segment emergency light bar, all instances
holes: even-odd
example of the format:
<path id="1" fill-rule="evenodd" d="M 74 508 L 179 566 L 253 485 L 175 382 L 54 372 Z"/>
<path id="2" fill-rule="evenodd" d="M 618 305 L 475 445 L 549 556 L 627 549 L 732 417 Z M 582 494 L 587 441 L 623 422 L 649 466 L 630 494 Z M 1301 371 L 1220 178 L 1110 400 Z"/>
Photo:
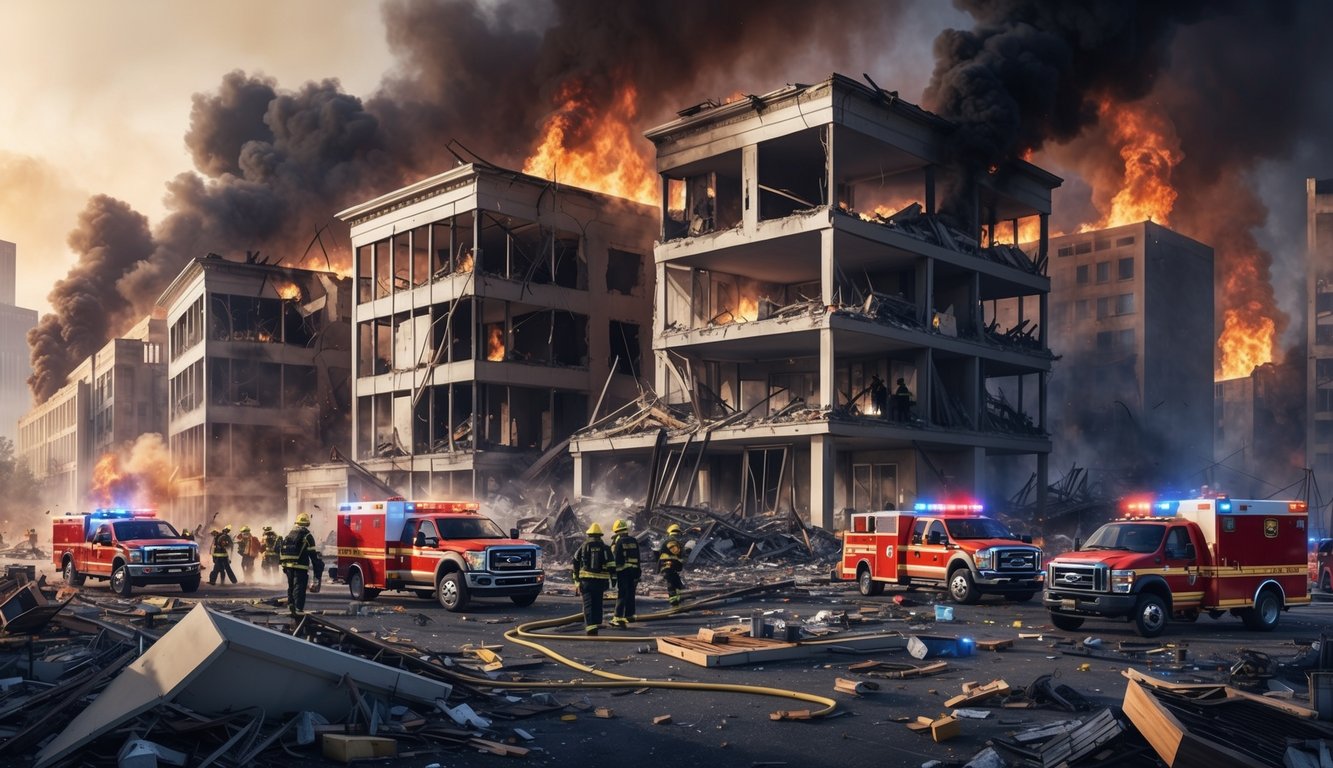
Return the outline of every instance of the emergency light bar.
<path id="1" fill-rule="evenodd" d="M 921 502 L 916 502 L 913 508 L 915 512 L 966 512 L 979 513 L 985 509 L 982 504 Z"/>
<path id="2" fill-rule="evenodd" d="M 98 508 L 92 512 L 91 517 L 102 519 L 121 519 L 150 518 L 156 516 L 155 510 L 149 509 L 105 508 Z"/>

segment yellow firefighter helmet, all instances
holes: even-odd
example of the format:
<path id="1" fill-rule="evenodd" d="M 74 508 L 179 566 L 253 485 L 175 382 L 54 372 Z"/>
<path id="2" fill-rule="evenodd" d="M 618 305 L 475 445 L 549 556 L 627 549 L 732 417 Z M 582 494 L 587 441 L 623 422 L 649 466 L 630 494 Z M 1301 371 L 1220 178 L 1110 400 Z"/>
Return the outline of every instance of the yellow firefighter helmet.
<path id="1" fill-rule="evenodd" d="M 623 533 L 628 531 L 629 527 L 626 521 L 622 519 L 618 519 L 614 521 L 612 528 L 613 533 Z"/>
<path id="2" fill-rule="evenodd" d="M 603 535 L 603 531 L 598 523 L 594 522 L 590 526 L 587 530 L 587 535 L 594 536 L 599 536 Z"/>
<path id="3" fill-rule="evenodd" d="M 309 526 L 311 521 L 309 514 L 304 512 L 299 514 L 296 519 L 296 525 L 301 526 Z"/>
<path id="4" fill-rule="evenodd" d="M 232 529 L 233 528 L 229 525 L 225 525 L 222 529 L 222 533 L 229 533 Z"/>
<path id="5" fill-rule="evenodd" d="M 240 530 L 241 533 L 249 533 L 251 530 L 249 526 L 247 525 L 248 526 L 243 526 Z"/>
<path id="6" fill-rule="evenodd" d="M 268 525 L 266 525 L 262 527 L 262 531 L 267 532 L 272 531 L 272 526 Z"/>
<path id="7" fill-rule="evenodd" d="M 680 525 L 673 523 L 667 527 L 666 531 L 668 535 L 675 535 L 680 533 L 681 529 Z"/>

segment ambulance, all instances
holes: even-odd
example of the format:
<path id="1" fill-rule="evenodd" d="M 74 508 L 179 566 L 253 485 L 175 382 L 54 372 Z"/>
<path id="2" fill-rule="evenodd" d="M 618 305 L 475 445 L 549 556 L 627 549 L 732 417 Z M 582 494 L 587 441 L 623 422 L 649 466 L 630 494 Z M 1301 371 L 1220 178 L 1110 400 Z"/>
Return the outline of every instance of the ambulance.
<path id="1" fill-rule="evenodd" d="M 1030 600 L 1042 587 L 1042 551 L 1011 533 L 1004 524 L 983 514 L 984 506 L 974 503 L 943 503 L 917 502 L 912 511 L 878 511 L 853 514 L 844 538 L 839 578 L 857 581 L 861 595 L 881 594 L 885 584 L 944 588 L 955 603 L 974 604 L 985 594 L 999 594 L 1016 603 Z"/>
<path id="2" fill-rule="evenodd" d="M 1080 548 L 1050 560 L 1043 603 L 1057 629 L 1076 631 L 1088 617 L 1121 618 L 1133 621 L 1140 636 L 1153 637 L 1161 635 L 1170 619 L 1193 621 L 1205 613 L 1216 619 L 1227 613 L 1240 617 L 1251 630 L 1269 631 L 1275 628 L 1283 611 L 1294 605 L 1309 604 L 1307 554 L 1307 504 L 1301 501 L 1247 500 L 1221 497 L 1174 500 L 1134 501 L 1126 505 L 1123 517 L 1100 527 Z"/>
<path id="3" fill-rule="evenodd" d="M 89 514 L 68 514 L 53 518 L 53 564 L 60 569 L 67 584 L 74 587 L 81 586 L 87 578 L 109 580 L 112 591 L 127 598 L 136 586 L 175 584 L 185 593 L 193 593 L 199 588 L 201 575 L 198 549 L 195 543 L 182 537 L 170 524 L 157 518 L 154 509 L 100 508 Z"/>
<path id="4" fill-rule="evenodd" d="M 479 511 L 477 502 L 449 501 L 413 501 L 397 498 L 384 501 L 342 503 L 337 516 L 337 563 L 331 578 L 346 582 L 354 600 L 371 601 L 383 590 L 405 590 L 425 599 L 436 599 L 448 611 L 461 611 L 474 598 L 508 598 L 519 607 L 533 604 L 545 584 L 538 546 L 518 538 L 517 529 L 506 532 Z"/>

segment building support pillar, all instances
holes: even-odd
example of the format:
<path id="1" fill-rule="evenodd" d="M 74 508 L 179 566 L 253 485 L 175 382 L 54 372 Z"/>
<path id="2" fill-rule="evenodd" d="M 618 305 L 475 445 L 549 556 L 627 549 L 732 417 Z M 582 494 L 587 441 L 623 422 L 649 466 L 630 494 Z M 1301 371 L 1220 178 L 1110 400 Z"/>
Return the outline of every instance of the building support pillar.
<path id="1" fill-rule="evenodd" d="M 573 461 L 573 493 L 575 500 L 592 495 L 592 474 L 588 455 L 582 452 L 571 454 Z"/>
<path id="2" fill-rule="evenodd" d="M 836 384 L 836 361 L 832 328 L 826 327 L 819 332 L 819 399 L 822 406 L 837 407 Z M 823 305 L 827 308 L 836 306 L 835 291 L 834 233 L 830 227 L 820 232 L 821 278 Z"/>
<path id="3" fill-rule="evenodd" d="M 742 181 L 743 195 L 742 230 L 748 233 L 753 233 L 757 228 L 759 220 L 759 207 L 760 195 L 758 173 L 758 145 L 747 145 L 742 148 Z"/>
<path id="4" fill-rule="evenodd" d="M 827 435 L 813 435 L 810 441 L 810 525 L 830 531 L 834 530 L 834 495 L 836 460 L 834 437 Z"/>

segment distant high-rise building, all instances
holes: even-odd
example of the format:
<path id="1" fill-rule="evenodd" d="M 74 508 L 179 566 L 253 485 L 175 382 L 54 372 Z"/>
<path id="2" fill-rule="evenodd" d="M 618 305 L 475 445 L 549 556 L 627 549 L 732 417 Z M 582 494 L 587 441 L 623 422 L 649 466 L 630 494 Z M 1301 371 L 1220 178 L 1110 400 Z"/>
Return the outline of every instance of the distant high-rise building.
<path id="1" fill-rule="evenodd" d="M 31 396 L 26 382 L 31 374 L 30 351 L 27 342 L 27 333 L 37 324 L 37 311 L 15 306 L 16 262 L 17 247 L 14 243 L 0 240 L 0 436 L 15 441 L 17 434 L 17 421 L 31 408 Z"/>
<path id="2" fill-rule="evenodd" d="M 1214 281 L 1212 248 L 1149 221 L 1050 239 L 1051 314 L 1050 350 L 1061 357 L 1051 375 L 1049 412 L 1055 467 L 1067 470 L 1073 463 L 1090 470 L 1093 481 L 1114 479 L 1167 491 L 1168 487 L 1183 490 L 1205 484 L 1214 452 Z"/>

